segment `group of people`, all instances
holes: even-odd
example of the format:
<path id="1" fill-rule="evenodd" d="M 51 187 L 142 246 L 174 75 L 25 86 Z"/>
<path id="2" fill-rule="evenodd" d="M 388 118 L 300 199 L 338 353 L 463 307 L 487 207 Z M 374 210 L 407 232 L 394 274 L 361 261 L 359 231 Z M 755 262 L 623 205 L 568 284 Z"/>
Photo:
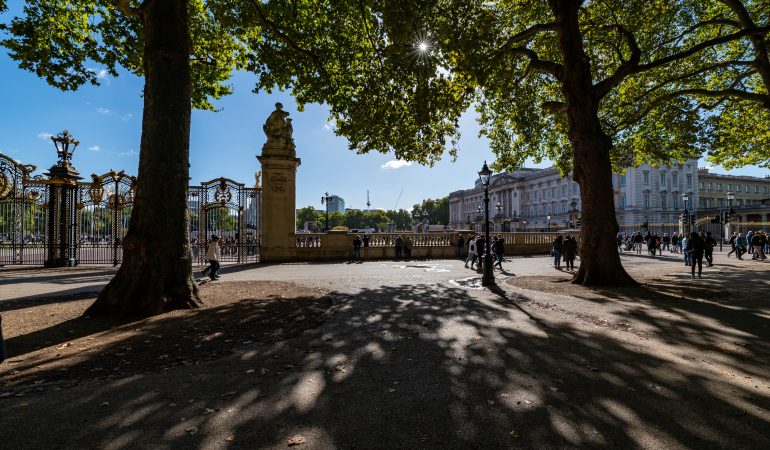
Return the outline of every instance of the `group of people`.
<path id="1" fill-rule="evenodd" d="M 662 255 L 663 251 L 667 250 L 672 254 L 679 254 L 683 253 L 683 246 L 682 242 L 684 236 L 675 231 L 671 236 L 664 232 L 662 237 L 656 232 L 652 233 L 648 231 L 643 237 L 640 231 L 630 235 L 626 233 L 618 233 L 616 240 L 619 251 L 635 251 L 640 255 L 645 247 L 651 256 Z"/>
<path id="2" fill-rule="evenodd" d="M 369 235 L 364 234 L 363 239 L 360 235 L 356 235 L 353 241 L 354 259 L 357 260 L 361 258 L 361 248 L 368 249 L 369 245 L 370 239 Z M 398 245 L 397 248 L 397 257 L 401 257 L 398 250 Z M 410 241 L 409 254 L 411 254 L 411 239 Z M 403 238 L 402 240 L 402 250 L 403 248 Z M 400 235 L 398 238 L 401 239 Z"/>
<path id="3" fill-rule="evenodd" d="M 574 236 L 569 236 L 564 237 L 560 235 L 555 238 L 552 244 L 552 255 L 554 258 L 554 268 L 561 270 L 561 262 L 563 258 L 567 270 L 574 270 L 574 264 L 578 251 L 578 243 Z"/>
<path id="4" fill-rule="evenodd" d="M 743 233 L 734 232 L 729 241 L 732 250 L 727 255 L 729 258 L 731 254 L 735 253 L 738 259 L 743 259 L 742 256 L 747 253 L 752 255 L 752 260 L 759 260 L 761 261 L 767 259 L 766 255 L 770 250 L 770 243 L 766 232 L 762 231 L 752 232 L 750 229 L 744 237 Z"/>
<path id="5" fill-rule="evenodd" d="M 476 264 L 476 270 L 482 270 L 484 262 L 485 249 L 489 246 L 491 256 L 493 260 L 492 268 L 496 266 L 503 271 L 502 263 L 504 260 L 505 246 L 505 242 L 502 236 L 495 235 L 490 238 L 490 243 L 483 235 L 469 236 L 467 240 L 461 234 L 458 239 L 458 256 L 462 256 L 465 249 L 467 249 L 467 256 L 465 260 L 465 266 L 467 269 L 470 262 L 470 268 L 474 270 L 474 264 Z"/>

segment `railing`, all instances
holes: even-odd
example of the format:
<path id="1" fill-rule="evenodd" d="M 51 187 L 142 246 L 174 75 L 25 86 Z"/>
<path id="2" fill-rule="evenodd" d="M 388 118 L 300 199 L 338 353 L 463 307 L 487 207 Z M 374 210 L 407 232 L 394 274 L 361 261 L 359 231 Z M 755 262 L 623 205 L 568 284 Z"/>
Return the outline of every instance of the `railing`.
<path id="1" fill-rule="evenodd" d="M 475 232 L 459 231 L 442 232 L 416 233 L 411 232 L 393 233 L 371 233 L 366 235 L 369 241 L 367 249 L 362 246 L 362 257 L 366 259 L 387 259 L 395 257 L 396 239 L 400 236 L 406 245 L 408 239 L 412 242 L 412 258 L 453 258 L 467 251 L 467 242 L 459 252 L 457 245 L 461 234 L 466 242 L 469 237 L 484 234 Z M 363 239 L 364 233 L 350 233 L 343 231 L 334 231 L 327 233 L 296 233 L 294 237 L 298 260 L 344 260 L 352 257 L 354 240 L 357 235 Z M 507 255 L 540 255 L 549 254 L 553 240 L 558 236 L 571 235 L 579 238 L 579 230 L 554 231 L 549 233 L 531 232 L 490 232 L 490 236 L 499 236 L 504 240 Z"/>

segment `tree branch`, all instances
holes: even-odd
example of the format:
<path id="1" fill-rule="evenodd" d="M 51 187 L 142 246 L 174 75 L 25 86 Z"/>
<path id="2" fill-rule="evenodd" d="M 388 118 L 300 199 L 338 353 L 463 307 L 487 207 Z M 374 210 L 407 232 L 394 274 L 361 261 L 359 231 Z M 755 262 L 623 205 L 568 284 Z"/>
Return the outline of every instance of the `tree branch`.
<path id="1" fill-rule="evenodd" d="M 115 6 L 120 13 L 127 17 L 132 17 L 141 19 L 141 10 L 136 8 L 132 8 L 130 5 L 130 0 L 115 0 Z"/>
<path id="2" fill-rule="evenodd" d="M 557 101 L 545 101 L 541 106 L 541 108 L 544 112 L 553 114 L 567 111 L 567 107 L 566 103 Z"/>
<path id="3" fill-rule="evenodd" d="M 529 60 L 529 65 L 528 69 L 536 70 L 536 71 L 552 75 L 559 80 L 563 77 L 563 65 L 550 61 L 545 61 L 540 59 L 535 51 L 532 50 L 525 47 L 515 47 L 510 49 L 510 52 L 515 55 L 527 57 Z"/>
<path id="4" fill-rule="evenodd" d="M 259 5 L 261 0 L 251 0 L 250 2 L 257 14 L 259 22 L 264 26 L 269 29 L 274 36 L 279 40 L 283 42 L 290 48 L 297 53 L 308 58 L 315 64 L 317 69 L 327 80 L 331 80 L 321 60 L 312 52 L 303 48 L 299 45 L 289 36 L 285 33 L 281 31 L 277 25 L 266 17 Z"/>
<path id="5" fill-rule="evenodd" d="M 595 94 L 597 99 L 601 99 L 611 90 L 621 83 L 627 76 L 652 70 L 670 63 L 684 59 L 708 48 L 721 44 L 737 40 L 747 36 L 766 34 L 770 32 L 770 25 L 751 29 L 744 29 L 735 33 L 707 40 L 688 49 L 650 62 L 645 64 L 624 64 L 610 77 L 596 84 Z"/>
<path id="6" fill-rule="evenodd" d="M 629 60 L 622 63 L 615 72 L 614 74 L 595 85 L 594 95 L 597 100 L 601 100 L 611 89 L 620 84 L 633 69 L 638 66 L 641 59 L 641 51 L 633 34 L 620 24 L 616 24 L 609 27 L 617 30 L 628 46 L 631 53 Z"/>
<path id="7" fill-rule="evenodd" d="M 554 32 L 557 30 L 557 26 L 555 22 L 549 22 L 551 23 L 537 24 L 516 34 L 508 39 L 505 44 L 501 47 L 500 51 L 504 52 L 509 49 L 515 44 L 541 33 L 548 32 Z"/>

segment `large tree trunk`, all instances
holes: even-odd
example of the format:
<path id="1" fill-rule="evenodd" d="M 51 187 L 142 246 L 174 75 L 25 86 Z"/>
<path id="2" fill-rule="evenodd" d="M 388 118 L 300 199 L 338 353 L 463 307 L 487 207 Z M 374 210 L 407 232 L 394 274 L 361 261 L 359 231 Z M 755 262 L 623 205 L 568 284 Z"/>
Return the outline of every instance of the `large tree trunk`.
<path id="1" fill-rule="evenodd" d="M 562 91 L 566 101 L 569 126 L 568 136 L 573 149 L 573 177 L 581 187 L 582 217 L 580 252 L 580 266 L 573 282 L 589 286 L 606 285 L 626 286 L 636 284 L 622 266 L 617 249 L 615 238 L 619 230 L 615 214 L 610 153 L 612 146 L 611 139 L 603 131 L 598 116 L 598 102 L 595 98 L 589 60 L 583 49 L 578 13 L 581 2 L 573 0 L 550 0 L 557 24 L 559 44 L 563 59 Z"/>
<path id="2" fill-rule="evenodd" d="M 189 144 L 191 105 L 191 76 L 189 62 L 190 46 L 188 0 L 146 0 L 142 7 L 145 44 L 144 51 L 145 86 L 140 159 L 135 202 L 127 235 L 123 243 L 123 262 L 117 274 L 103 290 L 94 304 L 86 311 L 86 315 L 106 315 L 149 316 L 175 309 L 196 307 L 201 304 L 192 274 L 186 206 L 189 166 Z"/>

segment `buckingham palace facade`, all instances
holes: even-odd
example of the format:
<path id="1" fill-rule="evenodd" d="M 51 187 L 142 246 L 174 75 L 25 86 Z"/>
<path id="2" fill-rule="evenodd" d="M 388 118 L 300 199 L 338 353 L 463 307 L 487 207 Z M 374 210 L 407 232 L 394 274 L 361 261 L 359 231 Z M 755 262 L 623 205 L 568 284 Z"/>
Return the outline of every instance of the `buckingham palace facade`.
<path id="1" fill-rule="evenodd" d="M 720 183 L 720 195 L 725 196 L 729 185 L 735 199 L 736 213 L 755 213 L 742 218 L 770 222 L 770 177 L 762 178 L 713 174 L 704 169 L 698 169 L 698 159 L 690 159 L 680 164 L 660 166 L 643 165 L 629 168 L 623 173 L 612 174 L 613 193 L 617 219 L 622 231 L 632 231 L 645 225 L 667 231 L 678 229 L 680 217 L 686 206 L 691 213 L 713 213 L 718 200 L 706 202 L 701 198 L 716 196 L 716 184 Z M 515 171 L 493 175 L 489 187 L 489 216 L 495 231 L 521 231 L 550 230 L 579 227 L 581 206 L 579 185 L 569 175 L 563 178 L 556 168 L 538 169 L 525 168 Z M 477 180 L 473 188 L 449 193 L 450 229 L 482 229 L 484 189 Z M 687 206 L 682 199 L 687 197 Z M 740 178 L 739 182 L 731 181 Z"/>

